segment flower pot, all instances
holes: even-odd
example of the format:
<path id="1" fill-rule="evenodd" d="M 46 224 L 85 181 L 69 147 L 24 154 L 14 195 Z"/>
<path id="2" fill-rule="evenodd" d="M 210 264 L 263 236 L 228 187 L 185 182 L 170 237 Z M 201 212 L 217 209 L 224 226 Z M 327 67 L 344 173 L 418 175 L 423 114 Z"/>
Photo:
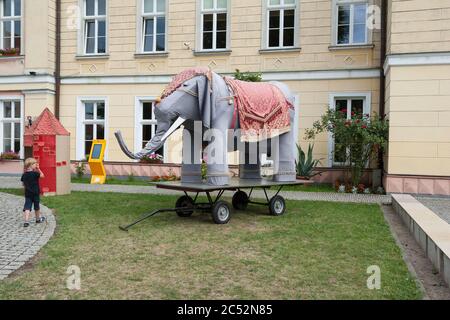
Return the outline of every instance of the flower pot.
<path id="1" fill-rule="evenodd" d="M 296 179 L 303 180 L 310 180 L 310 177 L 308 176 L 296 176 Z"/>

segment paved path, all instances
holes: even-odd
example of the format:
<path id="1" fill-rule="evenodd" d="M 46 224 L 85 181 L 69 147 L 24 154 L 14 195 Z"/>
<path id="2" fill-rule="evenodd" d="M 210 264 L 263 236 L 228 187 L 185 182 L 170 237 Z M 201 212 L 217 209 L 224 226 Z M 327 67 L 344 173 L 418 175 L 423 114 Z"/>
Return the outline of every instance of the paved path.
<path id="1" fill-rule="evenodd" d="M 20 197 L 4 193 L 0 193 L 0 280 L 4 279 L 10 274 L 21 267 L 30 259 L 37 254 L 40 249 L 46 244 L 54 232 L 56 223 L 53 215 L 48 208 L 41 206 L 42 215 L 46 217 L 47 221 L 40 224 L 34 224 L 34 215 L 28 228 L 23 228 L 23 220 L 22 211 L 24 202 L 23 197 Z M 4 185 L 0 183 L 1 188 Z"/>
<path id="2" fill-rule="evenodd" d="M 450 224 L 450 197 L 434 197 L 416 196 L 415 198 L 420 202 L 431 210 L 438 215 L 444 220 L 448 223 Z"/>
<path id="3" fill-rule="evenodd" d="M 285 199 L 292 200 L 305 200 L 322 201 L 343 202 L 366 203 L 376 203 L 391 204 L 391 197 L 387 195 L 344 194 L 338 193 L 316 192 L 283 191 L 282 191 L 282 194 Z M 79 184 L 72 184 L 72 191 L 102 192 L 133 193 L 148 194 L 157 194 L 168 195 L 166 194 L 180 195 L 180 192 L 171 190 L 158 189 L 154 186 L 140 186 L 118 185 L 101 185 Z M 10 177 L 0 176 L 0 188 L 20 188 L 21 186 L 18 177 Z M 262 190 L 255 190 L 252 195 L 256 198 L 264 199 L 265 196 Z M 273 192 L 274 191 L 269 191 L 269 197 Z"/>

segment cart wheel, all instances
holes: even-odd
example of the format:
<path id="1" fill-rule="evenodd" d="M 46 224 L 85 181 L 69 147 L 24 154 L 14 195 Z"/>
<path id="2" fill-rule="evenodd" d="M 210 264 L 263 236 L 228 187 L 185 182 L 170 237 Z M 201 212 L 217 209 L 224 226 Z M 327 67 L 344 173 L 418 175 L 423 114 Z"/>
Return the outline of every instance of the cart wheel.
<path id="1" fill-rule="evenodd" d="M 249 200 L 248 195 L 243 191 L 237 191 L 233 196 L 232 200 L 232 204 L 235 209 L 240 210 L 244 210 L 247 208 Z"/>
<path id="2" fill-rule="evenodd" d="M 176 208 L 182 208 L 187 207 L 189 208 L 194 207 L 194 202 L 192 198 L 188 196 L 182 196 L 177 200 L 176 204 Z M 178 216 L 183 217 L 189 217 L 193 214 L 193 210 L 185 211 L 177 210 L 176 212 Z"/>
<path id="3" fill-rule="evenodd" d="M 281 196 L 277 195 L 272 198 L 269 203 L 269 210 L 271 215 L 278 216 L 283 215 L 285 212 L 286 207 L 284 198 Z"/>
<path id="4" fill-rule="evenodd" d="M 224 224 L 228 223 L 231 217 L 231 213 L 230 206 L 224 201 L 218 201 L 213 205 L 212 212 L 212 217 L 215 223 L 218 224 Z"/>

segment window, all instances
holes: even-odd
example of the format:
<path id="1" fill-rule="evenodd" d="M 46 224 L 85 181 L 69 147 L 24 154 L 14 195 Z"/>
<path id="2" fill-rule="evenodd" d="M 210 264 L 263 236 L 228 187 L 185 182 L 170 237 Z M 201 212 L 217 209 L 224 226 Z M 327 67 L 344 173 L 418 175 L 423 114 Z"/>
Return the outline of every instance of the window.
<path id="1" fill-rule="evenodd" d="M 200 27 L 200 49 L 205 51 L 220 50 L 228 49 L 228 42 L 229 18 L 228 13 L 229 1 L 225 0 L 201 0 Z"/>
<path id="2" fill-rule="evenodd" d="M 293 48 L 296 44 L 297 12 L 297 0 L 266 0 L 267 2 L 266 18 L 267 22 L 265 43 L 267 48 Z"/>
<path id="3" fill-rule="evenodd" d="M 136 137 L 135 146 L 135 151 L 137 152 L 144 148 L 147 143 L 152 139 L 156 132 L 157 128 L 157 120 L 155 119 L 154 110 L 155 104 L 154 100 L 148 99 L 138 99 L 136 107 L 136 118 L 135 139 Z M 164 157 L 164 147 L 155 152 Z"/>
<path id="4" fill-rule="evenodd" d="M 141 53 L 165 52 L 166 48 L 166 0 L 143 0 L 142 13 L 142 26 Z"/>
<path id="5" fill-rule="evenodd" d="M 78 160 L 87 159 L 90 152 L 93 140 L 98 139 L 107 139 L 106 123 L 107 115 L 106 101 L 98 99 L 79 99 L 77 110 L 77 156 Z"/>
<path id="6" fill-rule="evenodd" d="M 21 0 L 0 0 L 0 49 L 10 49 L 14 48 L 20 52 L 21 48 L 21 40 L 22 36 L 21 27 Z"/>
<path id="7" fill-rule="evenodd" d="M 107 39 L 106 26 L 106 0 L 84 0 L 84 8 L 83 13 L 84 27 L 83 32 L 84 34 L 83 41 L 84 51 L 83 49 L 84 54 L 105 54 L 106 52 Z"/>
<path id="8" fill-rule="evenodd" d="M 0 149 L 1 152 L 12 152 L 22 154 L 22 138 L 23 134 L 22 129 L 22 107 L 21 100 L 6 99 L 4 100 L 0 100 L 0 130 L 1 134 Z"/>
<path id="9" fill-rule="evenodd" d="M 344 1 L 342 0 L 337 0 L 335 11 L 335 24 L 336 28 L 335 35 L 335 43 L 338 45 L 347 45 L 368 44 L 367 14 L 368 4 L 367 2 L 360 3 L 349 2 L 349 0 Z"/>
<path id="10" fill-rule="evenodd" d="M 348 119 L 352 119 L 352 114 L 362 118 L 366 114 L 370 114 L 370 94 L 360 94 L 357 93 L 353 94 L 338 94 L 332 95 L 332 108 L 339 111 L 346 113 Z M 330 162 L 334 165 L 344 165 L 346 160 L 346 155 L 348 151 L 343 147 L 341 145 L 338 140 L 334 140 L 336 141 L 331 141 L 332 145 L 331 146 Z"/>

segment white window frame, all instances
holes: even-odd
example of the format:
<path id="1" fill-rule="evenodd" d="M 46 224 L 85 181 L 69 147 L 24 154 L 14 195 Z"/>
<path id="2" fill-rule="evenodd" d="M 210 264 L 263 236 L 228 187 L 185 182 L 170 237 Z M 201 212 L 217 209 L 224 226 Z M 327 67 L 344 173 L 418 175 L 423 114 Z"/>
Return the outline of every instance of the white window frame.
<path id="1" fill-rule="evenodd" d="M 134 152 L 136 153 L 142 150 L 142 144 L 143 140 L 142 131 L 142 125 L 152 125 L 152 138 L 155 134 L 155 125 L 157 125 L 157 121 L 154 114 L 154 108 L 152 108 L 152 120 L 144 120 L 143 115 L 142 104 L 148 102 L 155 102 L 158 97 L 156 96 L 136 96 L 135 99 L 135 123 L 134 138 L 135 136 L 134 143 Z M 168 155 L 168 138 L 164 144 L 163 157 L 163 162 L 166 162 Z"/>
<path id="2" fill-rule="evenodd" d="M 330 93 L 329 98 L 329 107 L 332 111 L 336 109 L 335 100 L 341 100 L 345 99 L 349 100 L 356 99 L 363 99 L 363 114 L 371 114 L 371 92 L 344 92 L 340 93 Z M 336 166 L 340 166 L 344 165 L 343 163 L 335 162 L 334 161 L 335 142 L 331 133 L 328 133 L 328 166 L 331 167 Z M 347 118 L 351 113 L 351 109 L 347 109 Z M 367 162 L 366 167 L 369 166 Z"/>
<path id="3" fill-rule="evenodd" d="M 24 52 L 23 46 L 24 42 L 24 27 L 23 19 L 24 5 L 23 0 L 20 0 L 21 4 L 21 11 L 19 16 L 14 16 L 15 6 L 14 1 L 12 1 L 11 11 L 12 15 L 8 17 L 4 17 L 3 6 L 3 2 L 6 0 L 0 0 L 0 49 L 5 49 L 3 46 L 4 41 L 3 32 L 3 22 L 7 21 L 11 23 L 12 38 L 11 39 L 11 48 L 14 48 L 15 36 L 14 37 L 15 31 L 15 21 L 19 21 L 21 30 L 20 35 L 20 55 Z"/>
<path id="4" fill-rule="evenodd" d="M 81 28 L 79 28 L 79 39 L 78 43 L 79 51 L 79 55 L 86 56 L 99 56 L 108 55 L 109 49 L 108 51 L 109 38 L 108 27 L 109 23 L 108 14 L 108 0 L 105 0 L 105 15 L 98 15 L 98 0 L 95 0 L 95 16 L 86 16 L 86 12 L 87 0 L 79 0 L 79 5 L 81 9 Z M 87 32 L 86 23 L 89 19 L 89 21 L 95 20 L 95 48 L 94 53 L 87 53 Z M 98 53 L 98 21 L 105 21 L 105 53 Z"/>
<path id="5" fill-rule="evenodd" d="M 24 100 L 23 96 L 0 96 L 0 153 L 5 152 L 3 151 L 4 145 L 4 136 L 3 138 L 4 123 L 20 123 L 20 150 L 19 155 L 22 160 L 24 157 L 24 141 L 23 137 L 24 133 Z M 21 115 L 20 120 L 12 118 L 4 118 L 4 110 L 3 105 L 4 101 L 19 101 L 20 105 L 20 109 Z M 11 134 L 13 142 L 15 138 L 15 133 L 13 128 L 12 130 Z M 12 114 L 14 114 L 14 109 L 12 109 Z"/>
<path id="6" fill-rule="evenodd" d="M 350 46 L 367 45 L 372 43 L 372 30 L 369 29 L 367 23 L 368 7 L 373 4 L 373 0 L 333 0 L 332 19 L 332 45 L 335 46 L 343 46 L 341 47 Z M 353 42 L 353 35 L 354 13 L 354 5 L 366 4 L 366 33 L 365 37 L 367 42 Z M 338 44 L 338 14 L 339 6 L 344 6 L 347 5 L 351 5 L 350 18 L 350 22 L 349 29 L 350 27 L 349 44 Z"/>
<path id="7" fill-rule="evenodd" d="M 227 0 L 227 9 L 217 9 L 217 0 L 214 0 L 213 9 L 203 9 L 204 0 L 197 0 L 197 45 L 197 51 L 202 52 L 213 52 L 230 51 L 231 20 L 231 0 Z M 204 14 L 213 14 L 213 49 L 203 49 L 203 18 Z M 217 14 L 221 14 L 226 13 L 227 17 L 226 44 L 226 48 L 217 48 L 217 28 Z"/>
<path id="8" fill-rule="evenodd" d="M 165 1 L 165 12 L 157 12 L 157 0 L 153 0 L 154 2 L 154 13 L 144 13 L 144 0 L 137 0 L 138 3 L 137 8 L 138 11 L 137 16 L 139 17 L 137 23 L 137 48 L 136 52 L 139 54 L 147 54 L 152 53 L 159 54 L 168 53 L 168 6 L 169 5 L 168 0 Z M 154 28 L 153 51 L 144 51 L 145 39 L 145 20 L 151 18 L 157 18 L 160 17 L 165 17 L 165 29 L 164 33 L 165 35 L 164 51 L 156 51 L 156 36 L 157 32 L 156 27 L 156 19 L 154 19 Z"/>
<path id="9" fill-rule="evenodd" d="M 295 0 L 295 4 L 284 4 L 284 0 L 280 0 L 280 5 L 270 5 L 270 0 L 263 0 L 262 13 L 262 42 L 261 40 L 263 50 L 273 50 L 292 49 L 299 48 L 299 40 L 300 36 L 299 32 L 300 16 L 299 14 L 300 10 L 300 0 Z M 283 44 L 284 17 L 284 10 L 291 10 L 293 9 L 295 10 L 294 17 L 294 41 L 293 46 L 285 46 L 269 47 L 269 27 L 270 11 L 279 10 L 280 12 L 280 29 L 279 44 Z"/>
<path id="10" fill-rule="evenodd" d="M 85 147 L 85 124 L 98 124 L 103 122 L 104 126 L 104 139 L 109 142 L 109 127 L 108 123 L 109 117 L 109 101 L 108 97 L 102 96 L 85 96 L 83 97 L 78 97 L 77 100 L 76 133 L 76 156 L 77 160 L 81 160 L 85 159 L 86 154 L 89 154 L 90 150 L 86 152 Z M 105 106 L 105 115 L 103 121 L 89 119 L 85 119 L 85 103 L 89 103 L 92 102 L 103 102 Z M 106 162 L 108 159 L 108 152 L 109 148 L 107 143 L 104 157 Z M 96 136 L 94 133 L 94 137 Z"/>

